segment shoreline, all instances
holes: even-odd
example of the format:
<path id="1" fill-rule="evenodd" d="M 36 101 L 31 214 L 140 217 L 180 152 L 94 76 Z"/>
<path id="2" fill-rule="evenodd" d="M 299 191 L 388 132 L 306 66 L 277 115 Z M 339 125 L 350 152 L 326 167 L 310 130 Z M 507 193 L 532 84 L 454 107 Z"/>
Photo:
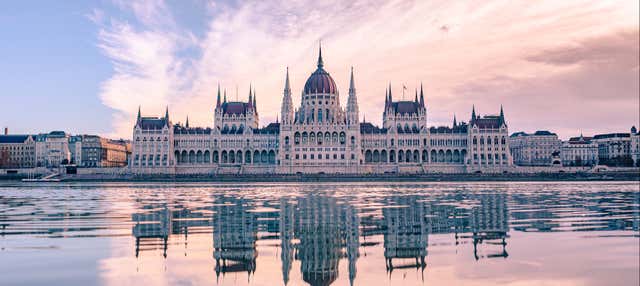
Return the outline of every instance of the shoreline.
<path id="1" fill-rule="evenodd" d="M 640 172 L 604 172 L 602 173 L 534 173 L 520 174 L 516 173 L 502 174 L 441 174 L 383 175 L 379 174 L 371 175 L 343 175 L 321 174 L 271 175 L 217 175 L 213 177 L 209 175 L 90 175 L 67 175 L 60 177 L 61 182 L 386 182 L 475 182 L 498 182 L 545 181 L 640 181 Z M 6 176 L 0 176 L 0 181 L 21 181 L 25 176 Z"/>

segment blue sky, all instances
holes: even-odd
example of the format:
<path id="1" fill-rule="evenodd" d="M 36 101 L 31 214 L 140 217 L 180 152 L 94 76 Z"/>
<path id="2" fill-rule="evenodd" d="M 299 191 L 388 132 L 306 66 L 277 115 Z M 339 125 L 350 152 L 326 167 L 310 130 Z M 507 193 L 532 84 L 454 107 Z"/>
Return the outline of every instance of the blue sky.
<path id="1" fill-rule="evenodd" d="M 108 78 L 112 70 L 109 60 L 96 47 L 96 38 L 97 28 L 85 16 L 92 8 L 93 3 L 82 1 L 10 1 L 3 4 L 0 14 L 0 37 L 4 42 L 0 47 L 0 94 L 2 98 L 2 114 L 0 123 L 9 127 L 12 133 L 30 133 L 49 130 L 67 130 L 75 132 L 107 132 L 110 128 L 110 114 L 113 110 L 102 104 L 98 96 L 100 82 Z"/>
<path id="2" fill-rule="evenodd" d="M 318 42 L 322 38 L 326 68 L 336 81 L 345 105 L 350 66 L 354 66 L 361 116 L 380 125 L 385 88 L 391 81 L 395 95 L 400 95 L 405 84 L 411 92 L 423 82 L 426 89 L 429 125 L 449 125 L 455 113 L 459 121 L 468 119 L 472 104 L 482 114 L 496 113 L 503 104 L 511 132 L 550 129 L 565 138 L 573 135 L 626 130 L 639 123 L 638 1 L 507 1 L 491 0 L 480 2 L 389 0 L 351 1 L 328 0 L 262 1 L 142 1 L 102 0 L 98 1 L 10 1 L 3 4 L 0 15 L 0 125 L 9 127 L 11 133 L 35 133 L 56 130 L 128 138 L 139 104 L 145 115 L 161 115 L 168 105 L 174 122 L 183 121 L 188 114 L 192 125 L 211 126 L 215 89 L 219 82 L 233 97 L 245 98 L 250 84 L 256 87 L 261 125 L 274 121 L 280 108 L 285 68 L 290 67 L 294 104 L 299 104 L 300 89 L 314 68 Z"/>

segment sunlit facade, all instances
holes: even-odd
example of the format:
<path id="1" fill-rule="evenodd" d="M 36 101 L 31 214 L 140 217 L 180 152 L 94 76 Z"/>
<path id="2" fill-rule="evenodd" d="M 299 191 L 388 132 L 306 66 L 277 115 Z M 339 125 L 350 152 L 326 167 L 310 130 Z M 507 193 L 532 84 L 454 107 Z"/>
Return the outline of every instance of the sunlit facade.
<path id="1" fill-rule="evenodd" d="M 189 127 L 188 118 L 185 124 L 172 124 L 167 110 L 164 117 L 142 117 L 140 111 L 133 131 L 133 149 L 130 166 L 133 173 L 142 174 L 164 173 L 169 174 L 339 174 L 399 174 L 497 172 L 509 171 L 512 165 L 508 136 L 508 129 L 502 108 L 499 115 L 477 116 L 474 107 L 469 122 L 457 122 L 455 118 L 451 127 L 427 127 L 428 112 L 423 89 L 417 90 L 413 100 L 394 100 L 391 85 L 385 94 L 385 105 L 381 127 L 360 120 L 359 108 L 353 69 L 351 74 L 346 107 L 342 109 L 339 90 L 331 75 L 326 71 L 320 49 L 316 70 L 308 77 L 300 96 L 300 105 L 294 108 L 288 70 L 286 75 L 281 106 L 281 121 L 260 127 L 256 89 L 250 89 L 247 101 L 228 101 L 226 93 L 218 87 L 212 127 Z"/>

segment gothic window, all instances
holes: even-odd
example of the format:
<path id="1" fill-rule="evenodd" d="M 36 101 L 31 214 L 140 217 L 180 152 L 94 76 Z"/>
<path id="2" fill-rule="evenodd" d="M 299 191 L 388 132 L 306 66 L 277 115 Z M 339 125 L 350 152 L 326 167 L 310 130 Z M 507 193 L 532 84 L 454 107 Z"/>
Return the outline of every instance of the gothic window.
<path id="1" fill-rule="evenodd" d="M 355 145 L 355 137 L 353 136 L 351 136 L 351 145 Z"/>
<path id="2" fill-rule="evenodd" d="M 294 135 L 294 143 L 295 145 L 299 145 L 300 141 L 300 133 L 298 132 L 297 131 Z"/>
<path id="3" fill-rule="evenodd" d="M 340 144 L 343 145 L 345 144 L 345 140 L 346 140 L 345 136 L 346 136 L 345 132 L 341 132 L 340 135 Z"/>
<path id="4" fill-rule="evenodd" d="M 302 144 L 306 144 L 307 142 L 308 136 L 306 132 L 303 132 L 302 135 Z"/>

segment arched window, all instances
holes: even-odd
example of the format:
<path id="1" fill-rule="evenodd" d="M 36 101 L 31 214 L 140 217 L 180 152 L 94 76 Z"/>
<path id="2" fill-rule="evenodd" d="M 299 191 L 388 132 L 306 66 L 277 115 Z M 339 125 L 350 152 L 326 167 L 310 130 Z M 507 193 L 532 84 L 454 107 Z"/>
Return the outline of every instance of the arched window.
<path id="1" fill-rule="evenodd" d="M 320 122 L 320 124 L 323 120 L 323 111 L 322 109 L 318 109 L 318 122 Z"/>
<path id="2" fill-rule="evenodd" d="M 315 144 L 316 142 L 316 136 L 314 132 L 312 132 L 309 134 L 309 138 L 310 144 Z"/>
<path id="3" fill-rule="evenodd" d="M 343 145 L 345 144 L 346 136 L 345 132 L 340 132 L 340 144 Z"/>
<path id="4" fill-rule="evenodd" d="M 351 145 L 355 145 L 355 137 L 353 136 L 351 136 L 351 140 L 349 141 L 351 141 Z"/>
<path id="5" fill-rule="evenodd" d="M 299 145 L 300 143 L 300 134 L 299 132 L 295 132 L 294 137 L 294 143 L 295 145 Z"/>
<path id="6" fill-rule="evenodd" d="M 317 141 L 318 145 L 322 145 L 323 141 L 323 136 L 321 132 L 318 132 L 317 135 Z"/>
<path id="7" fill-rule="evenodd" d="M 307 132 L 303 132 L 302 135 L 302 144 L 307 144 L 308 137 Z"/>
<path id="8" fill-rule="evenodd" d="M 329 132 L 325 132 L 324 137 L 325 137 L 324 140 L 327 144 L 330 144 L 331 142 L 331 134 Z"/>
<path id="9" fill-rule="evenodd" d="M 504 136 L 501 138 L 501 144 L 505 145 L 506 144 L 506 140 Z"/>
<path id="10" fill-rule="evenodd" d="M 286 136 L 285 139 L 285 145 L 289 145 L 289 136 Z"/>
<path id="11" fill-rule="evenodd" d="M 333 144 L 337 144 L 338 142 L 338 134 L 337 132 L 333 132 L 332 135 L 332 140 Z"/>

